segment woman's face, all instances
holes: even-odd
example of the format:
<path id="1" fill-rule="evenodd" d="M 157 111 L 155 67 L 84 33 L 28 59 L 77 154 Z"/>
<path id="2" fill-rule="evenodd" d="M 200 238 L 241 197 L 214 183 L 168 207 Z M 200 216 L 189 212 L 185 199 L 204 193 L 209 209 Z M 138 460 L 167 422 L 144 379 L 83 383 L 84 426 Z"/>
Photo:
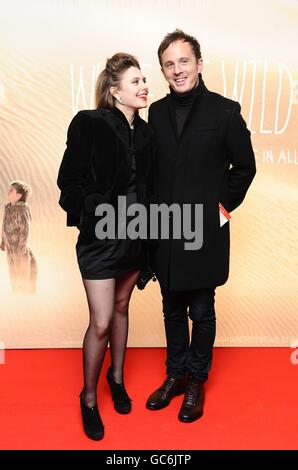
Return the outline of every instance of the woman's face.
<path id="1" fill-rule="evenodd" d="M 120 97 L 120 104 L 135 110 L 147 107 L 148 86 L 146 84 L 146 80 L 141 71 L 141 70 L 136 67 L 132 66 L 123 72 L 121 80 L 118 87 L 111 90 L 112 94 L 116 97 L 116 99 Z M 119 102 L 117 99 L 117 107 Z"/>
<path id="2" fill-rule="evenodd" d="M 21 194 L 17 192 L 16 188 L 14 186 L 10 186 L 9 190 L 8 191 L 8 198 L 9 202 L 13 205 L 17 203 L 20 199 L 21 198 Z"/>

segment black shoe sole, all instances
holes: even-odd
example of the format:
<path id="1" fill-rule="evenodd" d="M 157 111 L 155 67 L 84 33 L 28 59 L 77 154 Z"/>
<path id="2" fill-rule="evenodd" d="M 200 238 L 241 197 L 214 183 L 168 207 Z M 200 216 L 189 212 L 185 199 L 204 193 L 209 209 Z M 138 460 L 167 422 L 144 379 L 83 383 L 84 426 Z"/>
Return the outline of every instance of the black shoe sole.
<path id="1" fill-rule="evenodd" d="M 129 414 L 131 411 L 131 409 L 125 410 L 121 410 L 117 409 L 114 405 L 114 408 L 117 413 L 125 415 L 125 414 Z"/>
<path id="2" fill-rule="evenodd" d="M 87 434 L 88 433 L 84 430 L 86 436 L 90 439 L 95 441 L 99 441 L 99 440 L 103 439 L 104 435 L 104 432 L 98 436 L 95 436 L 97 437 Z"/>
<path id="3" fill-rule="evenodd" d="M 151 405 L 148 403 L 146 403 L 146 408 L 152 411 L 156 411 L 162 409 L 166 407 L 171 403 L 169 402 L 167 402 L 163 404 L 157 407 L 158 406 Z"/>
<path id="4" fill-rule="evenodd" d="M 203 416 L 203 413 L 197 417 L 191 418 L 186 418 L 180 417 L 178 414 L 178 418 L 180 422 L 187 423 L 191 423 L 199 419 Z"/>

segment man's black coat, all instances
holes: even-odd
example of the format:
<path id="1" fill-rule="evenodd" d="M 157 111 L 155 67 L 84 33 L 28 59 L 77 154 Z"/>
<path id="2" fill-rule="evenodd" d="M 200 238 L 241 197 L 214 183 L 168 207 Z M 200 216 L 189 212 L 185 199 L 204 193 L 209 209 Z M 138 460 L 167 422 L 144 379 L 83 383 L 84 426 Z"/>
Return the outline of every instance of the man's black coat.
<path id="1" fill-rule="evenodd" d="M 255 160 L 250 138 L 250 133 L 240 113 L 240 104 L 206 89 L 201 74 L 197 93 L 180 136 L 177 136 L 175 114 L 170 95 L 152 104 L 149 111 L 149 123 L 152 127 L 156 136 L 157 158 L 156 178 L 159 203 L 198 204 L 203 204 L 203 244 L 199 250 L 185 250 L 184 243 L 190 240 L 180 239 L 161 239 L 152 252 L 152 264 L 162 287 L 174 291 L 188 290 L 222 285 L 227 281 L 229 272 L 229 250 L 230 246 L 229 221 L 220 228 L 219 209 L 219 202 L 230 212 L 241 204 L 256 172 Z"/>

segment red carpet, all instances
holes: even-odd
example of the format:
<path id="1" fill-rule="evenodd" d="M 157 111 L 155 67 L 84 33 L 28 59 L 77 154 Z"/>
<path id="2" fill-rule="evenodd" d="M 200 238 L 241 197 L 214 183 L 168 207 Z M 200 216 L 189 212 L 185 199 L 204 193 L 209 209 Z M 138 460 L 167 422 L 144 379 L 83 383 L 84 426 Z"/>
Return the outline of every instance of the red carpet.
<path id="1" fill-rule="evenodd" d="M 298 365 L 293 365 L 290 360 L 291 348 L 215 348 L 213 368 L 206 389 L 205 415 L 199 420 L 190 424 L 179 423 L 177 416 L 183 397 L 176 397 L 168 408 L 155 412 L 147 410 L 144 405 L 147 397 L 163 380 L 165 353 L 164 349 L 129 349 L 127 354 L 126 373 L 126 386 L 133 401 L 133 412 L 128 416 L 119 415 L 114 411 L 105 377 L 109 359 L 107 354 L 99 387 L 99 407 L 105 426 L 105 437 L 102 441 L 94 442 L 85 437 L 82 429 L 78 396 L 82 385 L 81 350 L 16 350 L 6 351 L 5 364 L 0 365 L 0 449 L 163 449 L 297 449 L 298 419 L 297 392 L 298 378 Z"/>

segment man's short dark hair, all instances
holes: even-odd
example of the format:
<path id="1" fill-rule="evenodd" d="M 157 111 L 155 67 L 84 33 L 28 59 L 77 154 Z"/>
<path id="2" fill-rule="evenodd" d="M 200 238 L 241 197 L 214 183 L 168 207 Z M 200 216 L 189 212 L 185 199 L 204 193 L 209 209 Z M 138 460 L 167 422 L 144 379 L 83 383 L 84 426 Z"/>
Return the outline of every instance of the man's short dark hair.
<path id="1" fill-rule="evenodd" d="M 195 56 L 198 61 L 201 57 L 201 48 L 199 43 L 196 38 L 183 32 L 182 30 L 178 29 L 177 28 L 174 32 L 170 33 L 167 34 L 162 41 L 158 49 L 158 56 L 160 64 L 162 67 L 162 62 L 161 57 L 164 52 L 173 42 L 180 41 L 188 42 L 191 46 Z"/>

